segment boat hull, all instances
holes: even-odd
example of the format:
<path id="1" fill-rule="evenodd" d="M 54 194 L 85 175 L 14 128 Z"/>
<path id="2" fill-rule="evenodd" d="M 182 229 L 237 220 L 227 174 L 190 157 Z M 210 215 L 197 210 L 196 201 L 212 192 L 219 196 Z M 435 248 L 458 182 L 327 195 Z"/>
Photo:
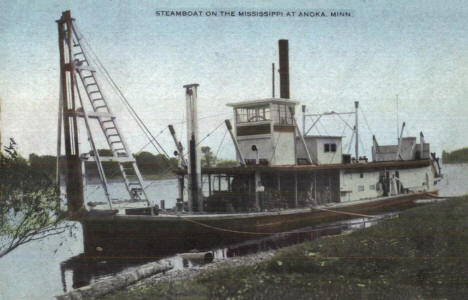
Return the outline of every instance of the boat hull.
<path id="1" fill-rule="evenodd" d="M 279 212 L 221 215 L 166 216 L 128 216 L 124 215 L 106 216 L 88 216 L 81 220 L 84 237 L 84 248 L 86 256 L 121 257 L 140 257 L 157 258 L 194 249 L 202 250 L 216 248 L 250 239 L 260 238 L 273 234 L 322 223 L 360 217 L 366 215 L 398 210 L 402 210 L 416 206 L 415 199 L 421 199 L 431 197 L 426 194 L 419 193 L 399 196 L 385 199 L 376 199 L 343 206 L 336 205 L 332 208 L 292 210 L 287 210 Z"/>

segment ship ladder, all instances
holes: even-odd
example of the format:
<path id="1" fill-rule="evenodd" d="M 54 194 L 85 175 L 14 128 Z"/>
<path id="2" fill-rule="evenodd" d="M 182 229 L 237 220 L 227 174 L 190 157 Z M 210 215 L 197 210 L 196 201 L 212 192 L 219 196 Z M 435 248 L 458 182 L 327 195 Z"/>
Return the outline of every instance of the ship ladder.
<path id="1" fill-rule="evenodd" d="M 96 76 L 96 69 L 91 62 L 83 45 L 80 43 L 81 37 L 73 21 L 73 66 L 77 75 L 80 80 L 82 88 L 88 99 L 92 108 L 90 112 L 85 112 L 83 104 L 81 110 L 77 111 L 78 116 L 85 118 L 87 129 L 92 151 L 91 152 L 93 158 L 96 163 L 101 181 L 111 208 L 112 206 L 111 200 L 108 193 L 107 180 L 104 171 L 102 163 L 108 161 L 113 162 L 117 162 L 130 198 L 131 202 L 145 201 L 149 207 L 150 205 L 149 200 L 145 191 L 143 179 L 138 167 L 135 159 L 131 153 L 119 127 L 115 116 L 112 112 L 109 106 L 100 84 Z M 88 124 L 91 119 L 97 120 L 113 156 L 108 156 L 100 155 L 95 146 L 95 141 Z M 76 87 L 79 94 L 78 84 Z"/>

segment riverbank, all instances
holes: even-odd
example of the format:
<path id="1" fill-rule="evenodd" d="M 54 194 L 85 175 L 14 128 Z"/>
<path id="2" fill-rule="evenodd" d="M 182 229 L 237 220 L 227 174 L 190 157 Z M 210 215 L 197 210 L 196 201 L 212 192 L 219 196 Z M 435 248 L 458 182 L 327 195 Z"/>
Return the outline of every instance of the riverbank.
<path id="1" fill-rule="evenodd" d="M 143 299 L 166 298 L 189 299 L 223 299 L 227 298 L 248 299 L 289 299 L 293 298 L 334 299 L 461 299 L 468 295 L 468 229 L 468 196 L 454 198 L 439 203 L 411 209 L 402 213 L 399 218 L 386 220 L 370 228 L 353 232 L 347 235 L 327 237 L 281 249 L 271 257 L 259 263 L 215 270 L 207 270 L 194 277 L 165 281 L 147 281 L 131 288 L 108 295 L 103 299 Z"/>

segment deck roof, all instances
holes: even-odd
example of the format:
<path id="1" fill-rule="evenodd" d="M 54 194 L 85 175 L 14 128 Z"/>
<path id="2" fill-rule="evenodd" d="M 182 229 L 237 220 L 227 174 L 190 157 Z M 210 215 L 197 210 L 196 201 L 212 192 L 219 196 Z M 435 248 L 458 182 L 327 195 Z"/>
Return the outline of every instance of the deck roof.
<path id="1" fill-rule="evenodd" d="M 375 169 L 381 169 L 386 167 L 391 168 L 399 167 L 404 168 L 429 166 L 431 162 L 430 160 L 412 160 L 408 161 L 395 161 L 373 162 L 366 162 L 343 164 L 327 164 L 297 165 L 270 166 L 258 165 L 228 167 L 209 167 L 202 168 L 202 174 L 246 174 L 253 173 L 258 170 L 264 172 L 304 172 L 327 171 L 343 169 L 346 170 L 350 170 L 363 171 Z M 182 175 L 187 173 L 186 169 L 177 168 L 173 171 L 177 174 Z"/>
<path id="2" fill-rule="evenodd" d="M 236 108 L 246 107 L 262 105 L 263 104 L 275 103 L 282 104 L 298 104 L 299 102 L 294 100 L 281 98 L 266 98 L 264 99 L 257 99 L 238 102 L 225 104 L 228 106 Z"/>

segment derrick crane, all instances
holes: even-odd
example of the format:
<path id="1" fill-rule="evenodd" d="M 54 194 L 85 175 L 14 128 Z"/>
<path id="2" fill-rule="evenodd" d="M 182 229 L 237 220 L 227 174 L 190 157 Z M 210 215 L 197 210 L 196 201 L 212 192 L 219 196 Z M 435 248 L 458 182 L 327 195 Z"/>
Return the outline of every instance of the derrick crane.
<path id="1" fill-rule="evenodd" d="M 61 84 L 60 95 L 60 107 L 62 111 L 65 143 L 65 148 L 67 163 L 67 195 L 70 212 L 75 212 L 83 208 L 83 178 L 80 159 L 95 162 L 101 183 L 110 208 L 112 209 L 112 202 L 109 192 L 107 178 L 103 166 L 103 162 L 114 162 L 118 164 L 121 173 L 131 202 L 145 201 L 149 207 L 149 200 L 143 186 L 143 178 L 118 125 L 117 118 L 112 112 L 99 80 L 96 75 L 99 65 L 94 63 L 89 52 L 93 51 L 82 43 L 83 39 L 69 11 L 65 11 L 58 22 L 60 59 L 60 80 Z M 79 150 L 77 118 L 83 118 L 85 125 L 91 150 L 89 154 L 80 156 Z M 95 136 L 91 129 L 92 121 L 97 121 L 107 143 L 111 156 L 99 153 Z M 60 146 L 61 142 L 59 137 L 58 155 L 60 155 Z M 61 128 L 59 123 L 59 133 Z"/>

